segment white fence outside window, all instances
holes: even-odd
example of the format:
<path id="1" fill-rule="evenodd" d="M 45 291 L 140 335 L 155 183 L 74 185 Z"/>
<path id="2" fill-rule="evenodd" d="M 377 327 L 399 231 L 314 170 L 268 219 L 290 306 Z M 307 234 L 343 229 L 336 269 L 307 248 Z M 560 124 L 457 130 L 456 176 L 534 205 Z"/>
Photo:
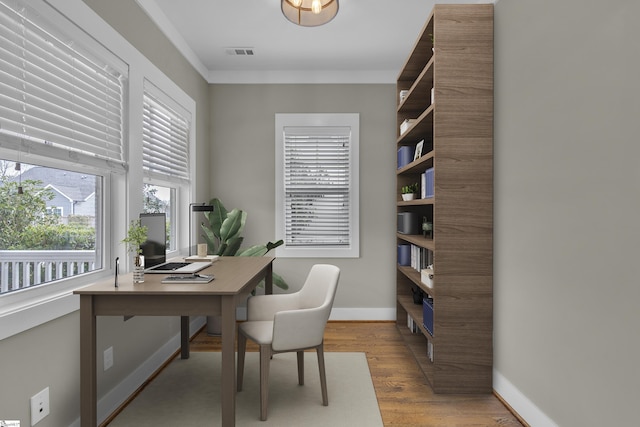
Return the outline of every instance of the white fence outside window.
<path id="1" fill-rule="evenodd" d="M 4 293 L 17 290 L 24 289 L 52 281 L 85 273 L 95 270 L 96 266 L 96 252 L 92 250 L 0 250 L 0 293 Z"/>

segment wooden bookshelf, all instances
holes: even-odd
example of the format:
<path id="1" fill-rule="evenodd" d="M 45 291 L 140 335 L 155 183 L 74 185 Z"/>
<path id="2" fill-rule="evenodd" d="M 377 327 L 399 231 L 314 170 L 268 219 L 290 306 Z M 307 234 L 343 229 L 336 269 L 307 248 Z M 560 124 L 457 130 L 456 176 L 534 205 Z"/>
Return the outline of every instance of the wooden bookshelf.
<path id="1" fill-rule="evenodd" d="M 492 389 L 493 312 L 492 308 L 493 260 L 493 4 L 441 5 L 434 7 L 397 79 L 398 102 L 397 111 L 398 138 L 396 146 L 414 146 L 424 140 L 423 156 L 397 170 L 397 187 L 396 206 L 398 212 L 413 212 L 420 218 L 425 217 L 433 223 L 433 237 L 397 234 L 397 243 L 413 245 L 432 252 L 434 271 L 433 290 L 421 283 L 419 270 L 405 266 L 397 266 L 397 326 L 435 393 L 490 393 Z M 399 188 L 414 182 L 421 183 L 420 176 L 428 168 L 434 168 L 434 198 L 402 201 Z M 422 326 L 422 306 L 413 303 L 413 290 L 419 289 L 433 298 L 433 335 Z M 407 315 L 419 325 L 417 334 L 410 331 L 407 326 Z M 416 121 L 401 135 L 400 126 L 408 118 Z M 433 346 L 433 362 L 427 355 L 427 346 Z M 400 91 L 408 91 L 401 103 Z M 432 103 L 431 87 L 436 95 Z"/>

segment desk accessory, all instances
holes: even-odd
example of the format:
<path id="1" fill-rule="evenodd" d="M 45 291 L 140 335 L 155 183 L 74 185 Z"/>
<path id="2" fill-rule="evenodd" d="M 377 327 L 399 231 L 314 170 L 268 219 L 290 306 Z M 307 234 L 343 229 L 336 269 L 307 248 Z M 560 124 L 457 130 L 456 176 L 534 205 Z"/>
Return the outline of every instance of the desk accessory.
<path id="1" fill-rule="evenodd" d="M 119 266 L 119 257 L 116 257 L 115 262 L 115 277 L 114 284 L 116 288 L 118 288 L 118 284 Z"/>
<path id="2" fill-rule="evenodd" d="M 166 284 L 176 283 L 179 284 L 183 283 L 187 284 L 200 283 L 208 283 L 215 279 L 213 275 L 193 274 L 195 275 L 172 275 L 168 276 L 161 280 L 161 283 Z"/>

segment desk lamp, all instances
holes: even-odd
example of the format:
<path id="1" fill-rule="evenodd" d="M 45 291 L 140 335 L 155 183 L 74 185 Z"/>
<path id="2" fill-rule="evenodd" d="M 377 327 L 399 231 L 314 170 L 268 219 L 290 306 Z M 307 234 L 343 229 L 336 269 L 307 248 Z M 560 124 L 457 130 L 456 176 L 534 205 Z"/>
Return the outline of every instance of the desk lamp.
<path id="1" fill-rule="evenodd" d="M 213 212 L 215 206 L 211 205 L 208 205 L 204 203 L 190 203 L 189 208 L 189 256 L 193 255 L 192 254 L 192 216 L 194 212 Z"/>

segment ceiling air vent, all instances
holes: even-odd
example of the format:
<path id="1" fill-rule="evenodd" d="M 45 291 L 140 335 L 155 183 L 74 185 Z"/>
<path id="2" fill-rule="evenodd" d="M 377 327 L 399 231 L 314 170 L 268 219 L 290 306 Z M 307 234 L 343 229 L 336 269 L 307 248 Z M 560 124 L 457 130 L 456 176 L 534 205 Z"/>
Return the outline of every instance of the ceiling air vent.
<path id="1" fill-rule="evenodd" d="M 228 47 L 230 48 L 225 48 L 227 55 L 238 56 L 253 56 L 254 54 L 254 50 L 253 48 L 241 47 Z"/>

